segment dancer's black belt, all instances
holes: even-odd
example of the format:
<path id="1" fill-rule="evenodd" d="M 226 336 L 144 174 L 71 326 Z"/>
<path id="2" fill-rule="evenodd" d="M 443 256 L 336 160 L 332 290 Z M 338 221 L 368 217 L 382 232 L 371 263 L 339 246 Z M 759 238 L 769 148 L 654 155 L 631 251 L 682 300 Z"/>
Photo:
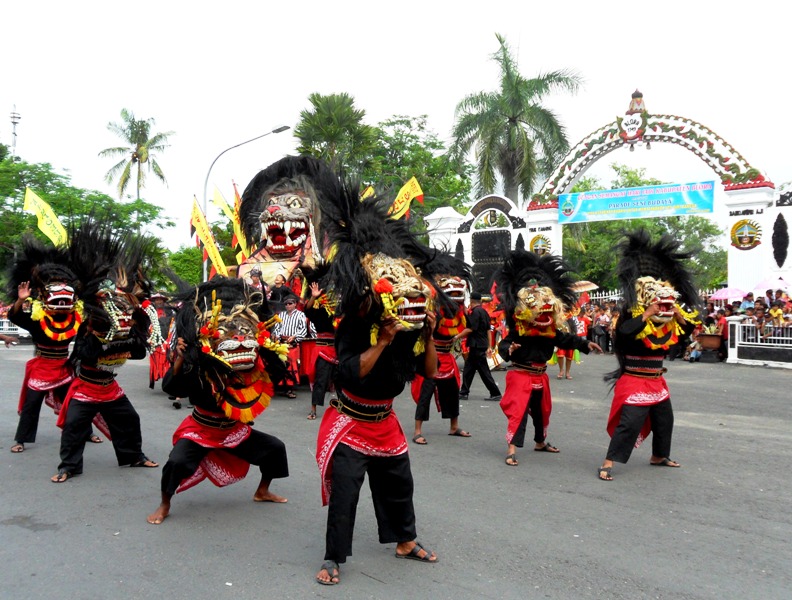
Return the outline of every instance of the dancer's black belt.
<path id="1" fill-rule="evenodd" d="M 663 376 L 667 371 L 666 367 L 661 369 L 646 369 L 642 370 L 634 369 L 625 369 L 624 373 L 633 376 L 641 378 L 653 379 L 657 379 Z"/>
<path id="2" fill-rule="evenodd" d="M 547 369 L 546 365 L 540 365 L 534 364 L 528 365 L 512 362 L 513 367 L 519 370 L 527 372 L 534 375 L 541 375 L 545 373 Z"/>
<path id="3" fill-rule="evenodd" d="M 387 418 L 392 412 L 392 404 L 384 405 L 388 407 L 382 410 L 383 405 L 370 405 L 357 402 L 351 399 L 343 392 L 338 391 L 338 399 L 330 400 L 330 405 L 341 413 L 346 415 L 356 420 L 367 422 L 380 422 Z"/>
<path id="4" fill-rule="evenodd" d="M 316 341 L 316 346 L 319 347 L 333 346 L 334 344 L 334 339 L 330 338 L 331 339 L 318 338 L 314 341 Z"/>
<path id="5" fill-rule="evenodd" d="M 36 356 L 39 357 L 51 359 L 63 359 L 68 358 L 69 351 L 68 347 L 59 348 L 41 347 L 40 346 L 36 348 Z"/>
<path id="6" fill-rule="evenodd" d="M 79 379 L 87 382 L 105 387 L 111 385 L 114 381 L 116 373 L 97 370 L 86 371 L 84 368 L 79 371 L 78 377 Z"/>
<path id="7" fill-rule="evenodd" d="M 224 416 L 217 416 L 199 413 L 194 407 L 192 414 L 193 419 L 200 424 L 211 428 L 222 429 L 228 429 L 237 425 L 237 421 L 228 419 Z"/>

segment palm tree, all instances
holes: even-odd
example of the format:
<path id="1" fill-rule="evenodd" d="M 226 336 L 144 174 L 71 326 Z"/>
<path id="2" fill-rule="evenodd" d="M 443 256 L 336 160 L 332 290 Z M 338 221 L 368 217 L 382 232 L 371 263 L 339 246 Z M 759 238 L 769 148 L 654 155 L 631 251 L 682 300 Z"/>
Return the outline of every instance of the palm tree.
<path id="1" fill-rule="evenodd" d="M 563 70 L 550 72 L 531 79 L 522 76 L 503 36 L 495 34 L 501 48 L 492 57 L 500 66 L 500 90 L 496 92 L 481 92 L 467 96 L 457 105 L 452 150 L 458 156 L 465 156 L 475 145 L 476 153 L 476 168 L 478 176 L 477 193 L 481 195 L 492 193 L 496 186 L 498 173 L 502 179 L 505 196 L 516 201 L 520 190 L 525 201 L 529 198 L 539 177 L 550 172 L 570 148 L 564 129 L 553 112 L 540 105 L 547 94 L 557 90 L 576 92 L 582 82 L 581 78 L 571 71 Z"/>
<path id="2" fill-rule="evenodd" d="M 366 111 L 355 108 L 353 97 L 346 93 L 326 95 L 315 93 L 308 96 L 312 109 L 300 111 L 300 120 L 293 133 L 300 143 L 297 151 L 302 155 L 309 155 L 326 160 L 335 168 L 344 168 L 348 173 L 359 174 L 363 166 L 370 155 L 376 141 L 376 129 L 363 123 Z"/>
<path id="3" fill-rule="evenodd" d="M 117 189 L 121 199 L 132 177 L 132 172 L 136 167 L 136 199 L 140 199 L 140 191 L 145 185 L 146 170 L 152 171 L 161 182 L 166 183 L 165 175 L 154 156 L 168 147 L 167 140 L 175 132 L 169 132 L 150 134 L 155 119 L 136 119 L 133 113 L 123 108 L 121 112 L 122 123 L 110 122 L 107 127 L 112 132 L 119 136 L 127 145 L 103 150 L 99 153 L 100 157 L 119 157 L 123 158 L 106 173 L 106 182 L 111 183 L 118 177 Z"/>

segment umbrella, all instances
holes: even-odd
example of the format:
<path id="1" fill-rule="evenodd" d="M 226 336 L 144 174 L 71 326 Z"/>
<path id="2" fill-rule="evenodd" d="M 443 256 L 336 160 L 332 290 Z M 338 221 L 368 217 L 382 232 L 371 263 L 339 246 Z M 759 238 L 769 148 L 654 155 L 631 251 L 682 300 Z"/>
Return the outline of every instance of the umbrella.
<path id="1" fill-rule="evenodd" d="M 764 291 L 768 289 L 772 289 L 774 291 L 778 289 L 789 289 L 790 285 L 789 283 L 785 281 L 782 277 L 779 276 L 774 278 L 770 277 L 764 279 L 753 286 L 753 290 L 759 290 Z"/>
<path id="2" fill-rule="evenodd" d="M 581 293 L 587 291 L 592 291 L 598 289 L 599 287 L 598 285 L 589 281 L 578 281 L 573 284 L 572 288 L 575 293 Z"/>
<path id="3" fill-rule="evenodd" d="M 747 293 L 739 288 L 733 287 L 728 287 L 719 290 L 710 296 L 708 300 L 722 300 L 741 299 L 745 297 Z"/>

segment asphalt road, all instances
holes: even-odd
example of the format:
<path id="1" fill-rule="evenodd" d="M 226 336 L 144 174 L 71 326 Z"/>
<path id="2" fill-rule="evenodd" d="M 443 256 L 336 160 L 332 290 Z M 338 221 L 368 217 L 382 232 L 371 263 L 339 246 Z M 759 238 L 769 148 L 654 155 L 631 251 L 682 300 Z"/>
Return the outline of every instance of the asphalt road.
<path id="1" fill-rule="evenodd" d="M 43 408 L 38 440 L 19 456 L 9 453 L 17 421 L 16 404 L 29 344 L 9 349 L 0 348 L 0 464 L 3 470 L 0 509 L 0 599 L 178 599 L 345 598 L 412 599 L 547 598 L 787 599 L 792 597 L 792 486 L 788 469 L 792 461 L 792 371 L 713 363 L 668 362 L 676 424 L 672 457 L 684 464 L 682 469 L 648 467 L 649 445 L 635 451 L 629 465 L 615 465 L 613 482 L 600 482 L 595 475 L 609 441 L 604 429 L 611 398 L 601 376 L 616 365 L 613 356 L 589 356 L 573 368 L 574 381 L 552 379 L 554 407 L 548 439 L 561 450 L 561 454 L 533 453 L 529 447 L 518 453 L 519 468 L 505 466 L 505 418 L 496 403 L 482 401 L 487 394 L 477 378 L 470 399 L 462 403 L 461 425 L 474 435 L 468 439 L 446 436 L 448 427 L 435 412 L 423 428 L 429 445 L 411 446 L 419 540 L 437 552 L 441 561 L 435 565 L 393 559 L 394 546 L 378 544 L 371 500 L 365 485 L 358 510 L 354 554 L 342 568 L 340 586 L 322 587 L 313 580 L 323 557 L 326 511 L 321 507 L 318 471 L 313 457 L 318 421 L 306 421 L 310 394 L 302 388 L 296 400 L 276 399 L 255 426 L 283 439 L 288 449 L 291 477 L 273 482 L 272 490 L 290 499 L 286 505 L 252 503 L 259 473 L 253 471 L 245 481 L 220 490 L 207 482 L 174 497 L 171 515 L 161 526 L 148 525 L 145 518 L 158 505 L 160 469 L 117 468 L 109 442 L 86 447 L 85 474 L 59 485 L 49 482 L 58 464 L 59 435 L 52 412 Z M 161 390 L 148 390 L 147 361 L 125 365 L 118 378 L 141 415 L 145 453 L 164 464 L 173 432 L 188 410 L 174 410 Z M 406 392 L 395 403 L 407 436 L 412 437 L 414 403 Z M 504 372 L 495 375 L 503 390 Z"/>

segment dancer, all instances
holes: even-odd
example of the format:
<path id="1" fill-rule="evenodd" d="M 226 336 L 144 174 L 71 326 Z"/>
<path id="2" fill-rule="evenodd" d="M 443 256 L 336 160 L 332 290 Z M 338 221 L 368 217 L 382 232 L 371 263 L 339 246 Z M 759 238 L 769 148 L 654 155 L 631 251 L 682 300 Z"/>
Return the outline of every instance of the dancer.
<path id="1" fill-rule="evenodd" d="M 433 334 L 434 341 L 439 360 L 438 371 L 434 378 L 425 378 L 417 373 L 411 387 L 412 395 L 416 403 L 414 434 L 412 440 L 415 444 L 424 445 L 428 443 L 422 432 L 423 423 L 429 420 L 431 399 L 434 398 L 437 408 L 443 419 L 449 419 L 449 436 L 470 437 L 470 433 L 459 427 L 460 399 L 460 374 L 455 355 L 452 353 L 455 337 L 465 329 L 464 298 L 470 276 L 469 269 L 465 263 L 446 254 L 434 260 L 435 268 L 441 270 L 442 274 L 435 277 L 435 282 L 454 303 L 447 306 L 439 306 L 437 313 L 437 324 Z"/>
<path id="2" fill-rule="evenodd" d="M 283 394 L 288 398 L 292 399 L 296 398 L 295 386 L 299 385 L 300 381 L 299 362 L 300 352 L 299 341 L 307 336 L 306 314 L 297 309 L 297 298 L 294 294 L 284 298 L 285 309 L 278 314 L 278 321 L 273 330 L 272 335 L 280 342 L 286 345 L 289 349 L 287 359 L 288 369 L 281 383 L 283 387 Z"/>
<path id="3" fill-rule="evenodd" d="M 274 392 L 272 373 L 278 376 L 284 369 L 283 360 L 287 351 L 286 345 L 275 343 L 269 331 L 276 321 L 269 316 L 266 300 L 262 293 L 241 280 L 216 277 L 183 296 L 184 304 L 177 317 L 174 361 L 163 382 L 164 390 L 181 397 L 189 397 L 194 410 L 181 424 L 173 435 L 174 446 L 162 473 L 160 506 L 146 518 L 150 524 L 161 524 L 170 513 L 171 501 L 174 494 L 190 488 L 206 478 L 219 487 L 238 482 L 245 477 L 251 464 L 259 467 L 261 478 L 253 497 L 256 502 L 286 503 L 287 499 L 270 491 L 271 480 L 288 476 L 287 456 L 284 443 L 274 436 L 252 429 L 250 423 L 267 408 Z"/>
<path id="4" fill-rule="evenodd" d="M 119 466 L 155 468 L 159 465 L 143 454 L 140 418 L 123 390 L 115 380 L 115 371 L 130 359 L 139 360 L 147 356 L 150 319 L 141 307 L 141 302 L 149 293 L 147 281 L 139 268 L 146 248 L 141 238 L 113 234 L 108 226 L 87 221 L 72 233 L 70 243 L 71 262 L 84 288 L 83 298 L 86 311 L 86 322 L 75 338 L 75 346 L 68 360 L 76 367 L 77 377 L 70 386 L 57 422 L 62 428 L 59 471 L 50 479 L 56 483 L 62 483 L 83 472 L 83 456 L 86 431 L 92 419 L 100 415 L 106 423 Z"/>
<path id="5" fill-rule="evenodd" d="M 568 267 L 560 257 L 548 254 L 541 255 L 516 249 L 511 254 L 500 271 L 496 275 L 499 296 L 503 302 L 509 334 L 499 343 L 499 352 L 503 360 L 512 362 L 512 369 L 506 374 L 506 390 L 500 405 L 508 420 L 506 439 L 508 446 L 505 464 L 517 467 L 516 448 L 523 447 L 529 415 L 533 421 L 535 452 L 558 453 L 558 448 L 547 442 L 547 433 L 552 407 L 552 401 L 546 367 L 555 347 L 566 349 L 577 349 L 587 354 L 592 350 L 601 352 L 601 347 L 578 336 L 576 332 L 569 332 L 564 317 L 566 310 L 576 302 Z"/>
<path id="6" fill-rule="evenodd" d="M 386 218 L 388 205 L 370 197 L 361 203 L 357 188 L 349 188 L 328 197 L 339 199 L 331 213 L 322 215 L 336 252 L 329 266 L 328 287 L 338 302 L 337 313 L 343 315 L 336 331 L 336 349 L 338 358 L 337 399 L 323 415 L 317 442 L 317 461 L 321 475 L 323 504 L 328 505 L 325 560 L 315 578 L 319 584 L 334 585 L 340 582 L 339 566 L 352 552 L 352 538 L 360 489 L 367 473 L 378 526 L 380 543 L 396 543 L 395 557 L 431 563 L 437 562 L 437 555 L 417 542 L 413 501 L 413 481 L 405 435 L 392 408 L 395 399 L 418 369 L 427 378 L 435 377 L 437 357 L 431 334 L 436 321 L 430 303 L 432 292 L 408 258 L 418 262 L 425 276 L 431 277 L 430 252 L 416 242 L 404 221 Z"/>
<path id="7" fill-rule="evenodd" d="M 621 256 L 617 270 L 624 298 L 620 311 L 621 317 L 615 327 L 614 350 L 619 362 L 619 368 L 606 376 L 606 380 L 615 381 L 614 394 L 607 426 L 611 441 L 597 477 L 611 482 L 613 462 L 626 463 L 635 449 L 653 432 L 651 465 L 677 468 L 682 465 L 670 457 L 674 418 L 663 363 L 669 349 L 691 333 L 699 323 L 697 307 L 699 299 L 690 275 L 683 262 L 692 255 L 680 251 L 678 242 L 666 234 L 653 243 L 648 233 L 642 229 L 628 235 L 619 247 Z M 682 304 L 691 307 L 690 311 L 683 309 Z"/>
<path id="8" fill-rule="evenodd" d="M 74 377 L 73 369 L 67 363 L 69 346 L 76 336 L 83 321 L 83 304 L 77 297 L 79 282 L 69 265 L 68 249 L 45 246 L 30 236 L 24 241 L 17 260 L 11 270 L 10 285 L 14 302 L 7 315 L 11 322 L 30 332 L 35 348 L 35 357 L 27 362 L 18 408 L 19 421 L 15 437 L 16 442 L 11 448 L 12 453 L 24 453 L 26 443 L 35 443 L 42 402 L 46 402 L 56 413 L 60 412 L 65 395 Z M 92 443 L 101 443 L 102 439 L 95 435 L 89 425 L 86 435 Z"/>

